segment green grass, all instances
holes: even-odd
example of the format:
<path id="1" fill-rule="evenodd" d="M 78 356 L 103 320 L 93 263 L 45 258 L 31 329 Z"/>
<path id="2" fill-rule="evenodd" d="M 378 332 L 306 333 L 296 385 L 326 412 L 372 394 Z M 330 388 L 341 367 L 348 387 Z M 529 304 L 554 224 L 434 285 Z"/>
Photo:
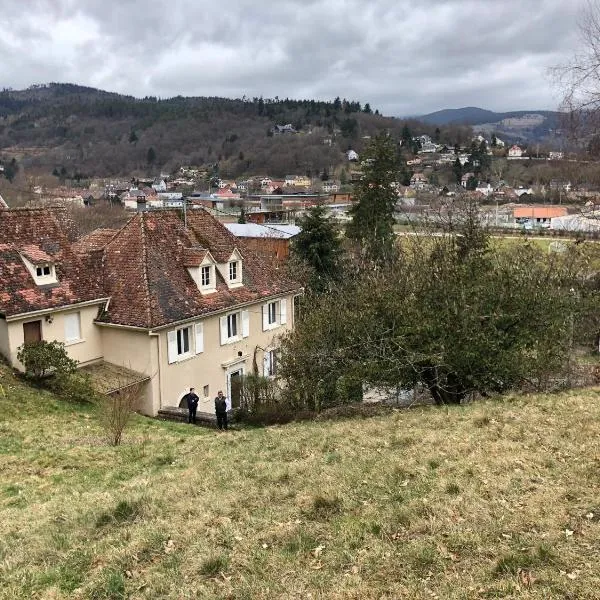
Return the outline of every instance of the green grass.
<path id="1" fill-rule="evenodd" d="M 600 598 L 600 498 L 600 397 L 595 389 L 567 394 L 508 397 L 461 407 L 420 407 L 365 419 L 309 422 L 219 434 L 211 430 L 135 417 L 121 447 L 108 447 L 91 407 L 70 405 L 45 392 L 27 388 L 0 367 L 0 381 L 7 395 L 0 398 L 0 571 L 1 597 L 20 599 L 218 598 L 241 599 L 304 598 L 435 598 L 467 600 L 473 598 Z"/>

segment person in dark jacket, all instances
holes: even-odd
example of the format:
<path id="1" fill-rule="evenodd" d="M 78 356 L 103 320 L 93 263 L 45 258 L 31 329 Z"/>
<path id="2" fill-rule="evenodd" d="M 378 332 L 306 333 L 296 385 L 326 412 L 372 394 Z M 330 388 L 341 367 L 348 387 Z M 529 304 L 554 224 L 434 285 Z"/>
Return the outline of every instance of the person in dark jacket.
<path id="1" fill-rule="evenodd" d="M 186 394 L 183 399 L 186 401 L 189 413 L 188 416 L 188 423 L 192 424 L 196 424 L 196 414 L 199 398 L 195 393 L 195 388 L 190 388 L 190 392 Z"/>
<path id="2" fill-rule="evenodd" d="M 227 404 L 226 399 L 221 390 L 219 390 L 214 402 L 215 402 L 215 410 L 217 421 L 217 426 L 219 430 L 228 430 L 227 413 Z"/>

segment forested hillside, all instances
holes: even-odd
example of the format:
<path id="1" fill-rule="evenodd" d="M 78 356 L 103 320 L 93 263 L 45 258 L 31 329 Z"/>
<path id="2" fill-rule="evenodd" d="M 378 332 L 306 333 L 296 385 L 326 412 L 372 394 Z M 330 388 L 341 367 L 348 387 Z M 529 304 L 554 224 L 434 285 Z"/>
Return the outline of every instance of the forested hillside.
<path id="1" fill-rule="evenodd" d="M 331 101 L 248 98 L 230 99 L 212 97 L 136 98 L 70 84 L 48 84 L 21 91 L 3 90 L 0 94 L 0 157 L 6 162 L 16 158 L 26 169 L 46 173 L 64 168 L 70 175 L 105 176 L 129 175 L 135 172 L 173 171 L 183 164 L 201 165 L 218 163 L 221 176 L 233 177 L 264 172 L 276 176 L 300 172 L 315 174 L 327 169 L 331 171 L 345 162 L 345 151 L 351 148 L 360 152 L 367 138 L 384 129 L 398 135 L 406 121 L 380 116 L 371 106 L 337 98 Z M 469 128 L 452 125 L 441 131 L 441 142 L 454 143 L 468 140 Z M 413 123 L 413 132 L 434 134 L 436 126 Z M 274 126 L 291 124 L 298 133 L 273 134 Z"/>

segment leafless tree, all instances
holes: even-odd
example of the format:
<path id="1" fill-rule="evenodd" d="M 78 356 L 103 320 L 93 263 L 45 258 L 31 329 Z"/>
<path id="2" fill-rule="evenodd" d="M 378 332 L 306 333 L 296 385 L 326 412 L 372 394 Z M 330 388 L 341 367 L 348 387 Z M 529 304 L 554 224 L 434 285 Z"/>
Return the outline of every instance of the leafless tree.
<path id="1" fill-rule="evenodd" d="M 571 135 L 579 137 L 583 135 L 597 132 L 600 125 L 600 0 L 588 0 L 581 13 L 578 24 L 581 48 L 568 63 L 554 67 L 551 71 L 553 78 L 563 95 L 561 109 L 565 111 L 567 119 L 566 125 Z"/>
<path id="2" fill-rule="evenodd" d="M 145 382 L 138 382 L 125 386 L 113 393 L 102 397 L 99 402 L 99 414 L 101 424 L 106 433 L 108 441 L 111 445 L 116 446 L 120 445 L 124 431 L 127 426 L 134 411 L 138 405 L 143 394 Z"/>

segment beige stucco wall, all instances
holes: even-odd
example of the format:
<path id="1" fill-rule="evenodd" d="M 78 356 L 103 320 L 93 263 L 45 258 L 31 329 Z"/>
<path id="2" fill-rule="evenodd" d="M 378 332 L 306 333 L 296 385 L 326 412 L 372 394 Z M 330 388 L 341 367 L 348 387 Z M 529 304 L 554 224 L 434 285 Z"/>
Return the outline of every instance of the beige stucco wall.
<path id="1" fill-rule="evenodd" d="M 293 296 L 287 296 L 287 323 L 271 330 L 263 331 L 262 316 L 262 302 L 243 308 L 249 311 L 250 324 L 248 337 L 230 344 L 220 345 L 220 318 L 224 313 L 203 318 L 204 351 L 180 362 L 168 364 L 168 351 L 167 330 L 160 330 L 160 366 L 161 406 L 178 406 L 181 398 L 191 387 L 195 387 L 200 400 L 197 411 L 214 413 L 214 398 L 220 389 L 227 395 L 227 372 L 243 368 L 245 373 L 252 372 L 254 352 L 258 345 L 257 355 L 258 373 L 262 375 L 264 349 L 271 349 L 278 346 L 276 338 L 290 330 L 293 326 L 294 319 Z M 208 396 L 204 397 L 203 389 L 205 385 L 209 386 Z"/>
<path id="2" fill-rule="evenodd" d="M 158 365 L 158 337 L 149 336 L 148 332 L 118 327 L 106 326 L 97 326 L 101 331 L 104 360 L 147 375 L 151 378 L 146 390 L 145 396 L 139 410 L 145 414 L 156 415 L 160 407 L 160 375 Z"/>
<path id="3" fill-rule="evenodd" d="M 8 328 L 8 324 L 4 319 L 0 319 L 0 354 L 9 361 L 10 355 L 10 349 Z"/>
<path id="4" fill-rule="evenodd" d="M 102 358 L 102 348 L 101 333 L 93 322 L 98 313 L 98 305 L 83 306 L 57 311 L 40 316 L 23 318 L 5 323 L 6 328 L 0 327 L 0 350 L 9 360 L 11 364 L 17 368 L 23 368 L 17 359 L 18 348 L 23 344 L 24 340 L 23 324 L 30 321 L 41 320 L 42 340 L 65 342 L 65 315 L 80 312 L 81 341 L 66 344 L 66 349 L 70 357 L 76 360 L 82 365 Z"/>

